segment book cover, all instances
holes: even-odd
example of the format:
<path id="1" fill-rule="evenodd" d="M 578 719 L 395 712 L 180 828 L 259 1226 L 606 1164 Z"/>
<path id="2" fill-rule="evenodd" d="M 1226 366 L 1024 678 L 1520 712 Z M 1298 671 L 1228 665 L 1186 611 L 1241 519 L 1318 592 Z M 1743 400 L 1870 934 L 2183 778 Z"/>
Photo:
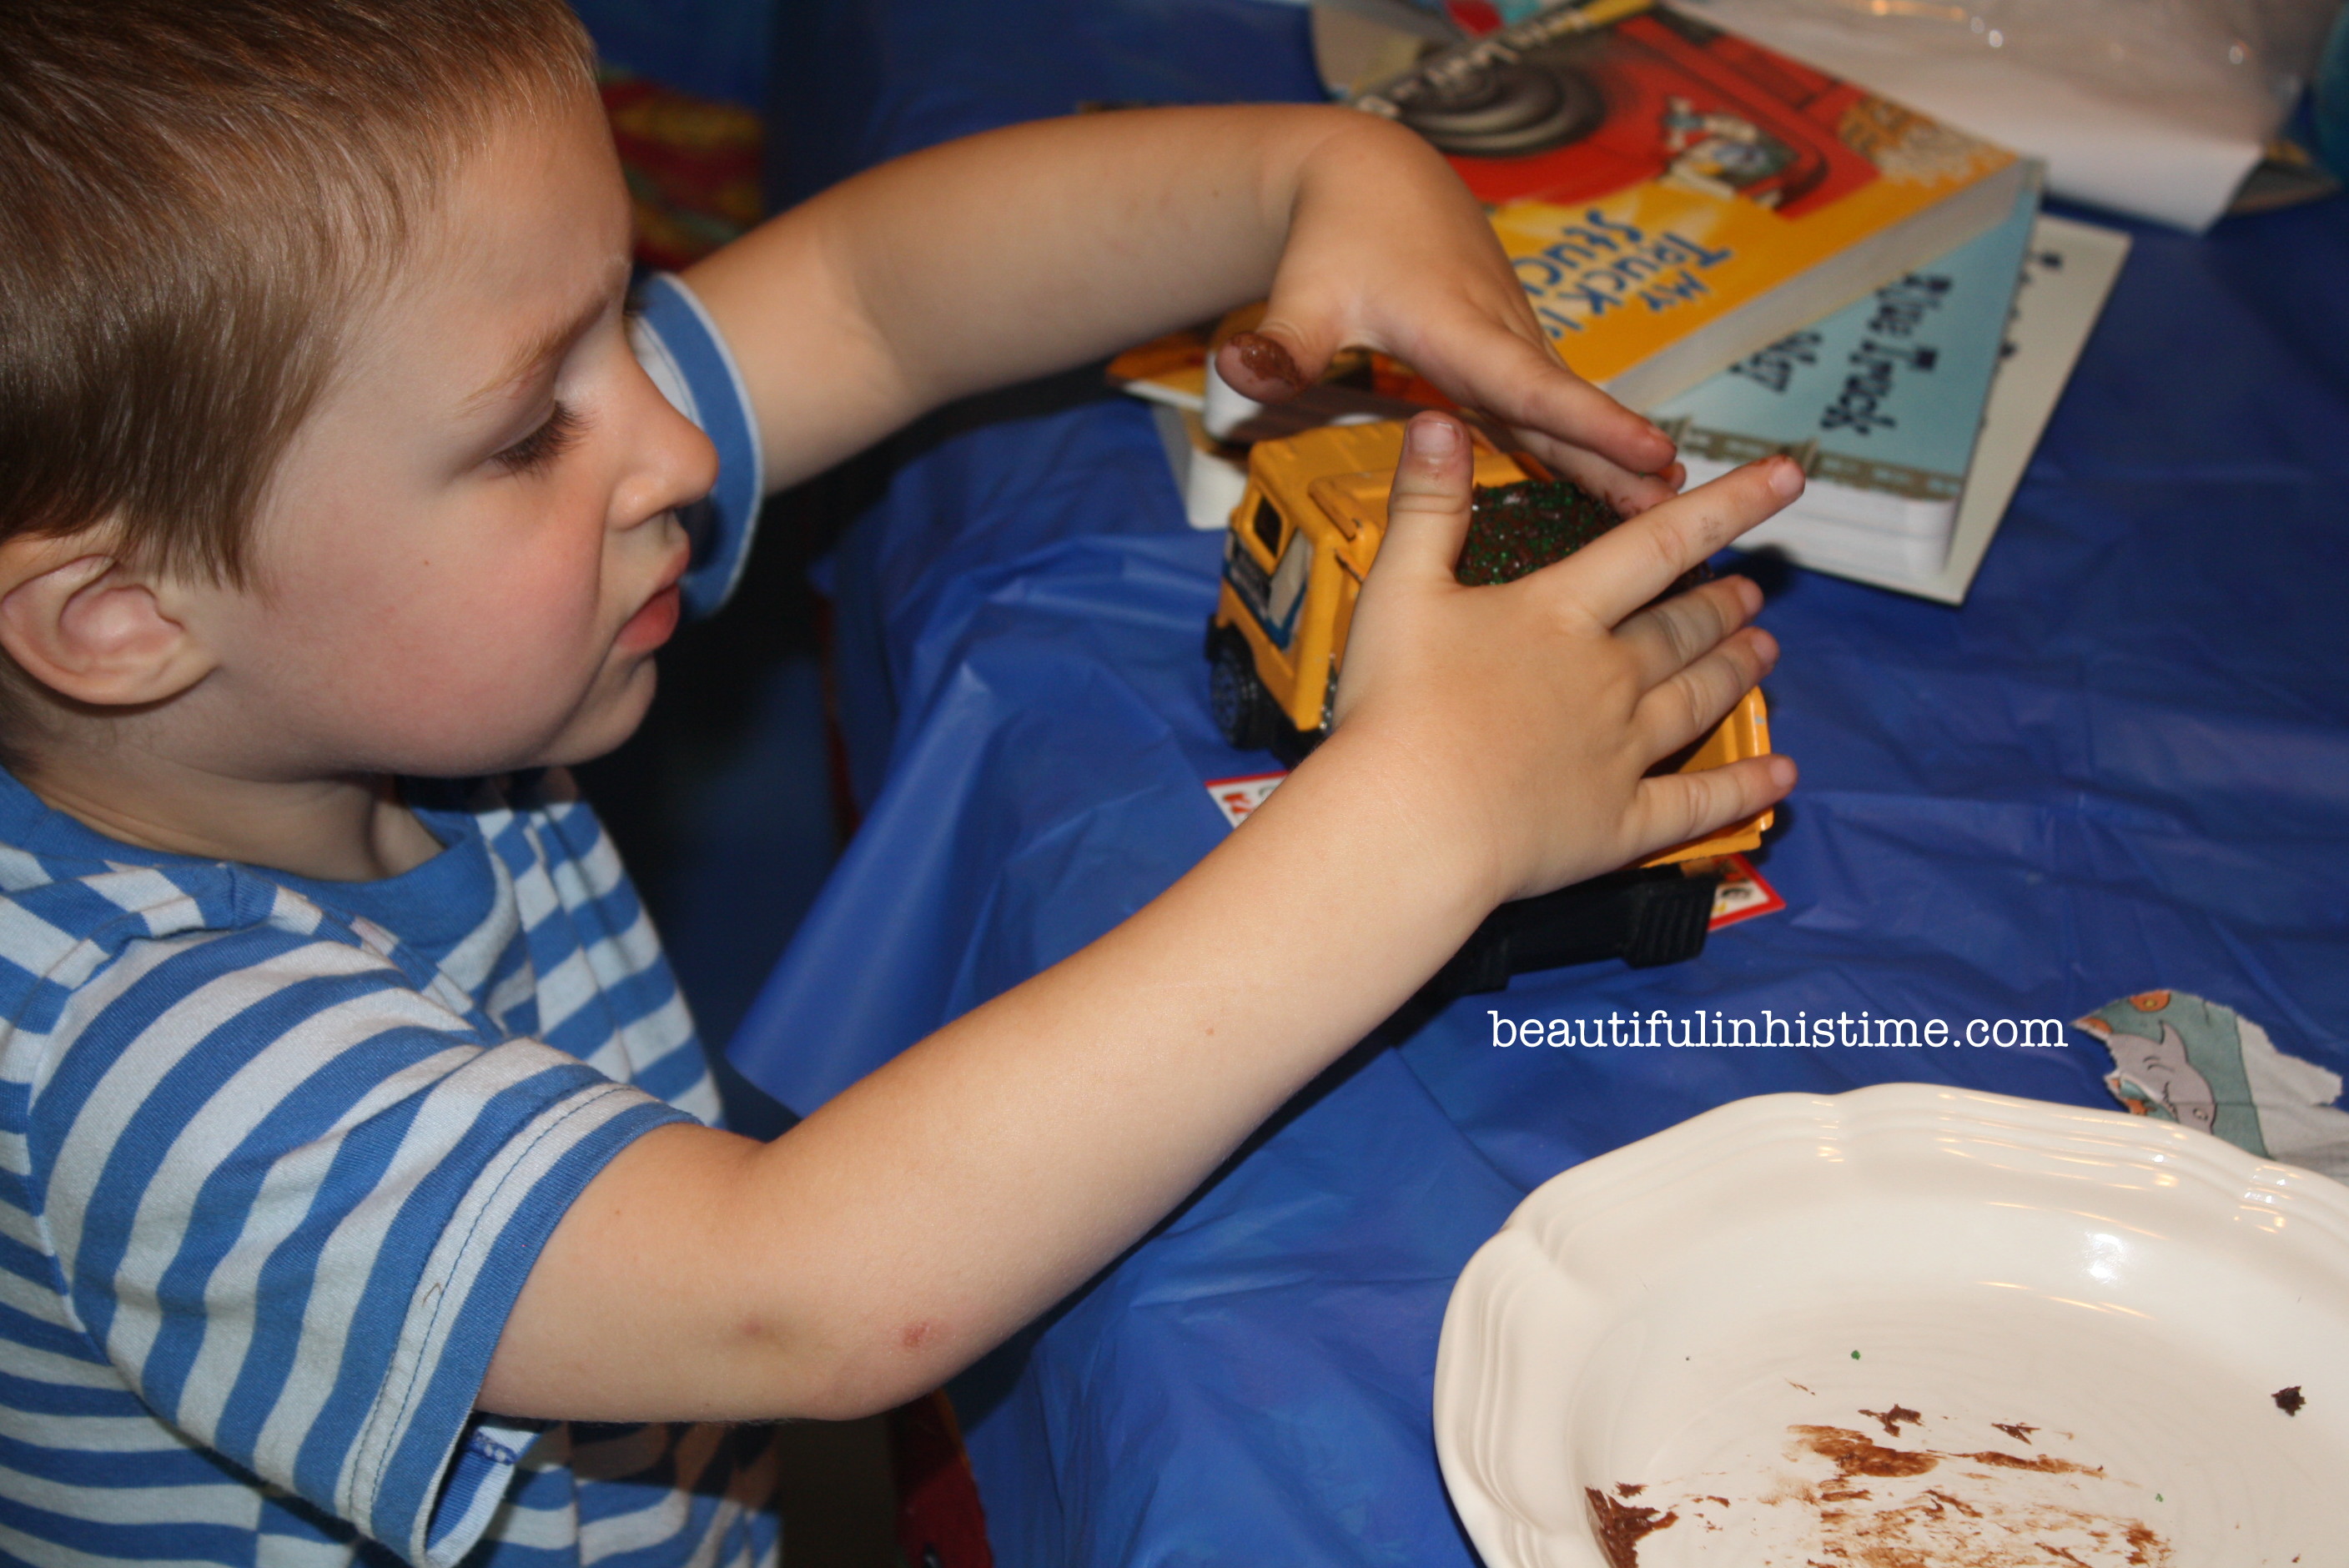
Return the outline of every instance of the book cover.
<path id="1" fill-rule="evenodd" d="M 1697 387 L 1647 411 L 1675 438 L 1692 483 L 1702 483 L 1742 463 L 1783 451 L 1802 462 L 1811 484 L 1794 506 L 1748 538 L 1755 544 L 1783 542 L 1801 531 L 1848 530 L 1860 551 L 1915 573 L 1937 573 L 1944 562 L 2037 209 L 2036 190 L 2026 189 L 2005 222 L 1925 266 L 1901 276 L 1831 316 L 1779 340 Z"/>
<path id="2" fill-rule="evenodd" d="M 1441 51 L 1353 101 L 1426 135 L 1483 201 L 1545 328 L 1572 367 L 1636 407 L 1652 405 L 1992 227 L 2010 215 L 2032 167 L 2013 154 L 1649 0 L 1599 0 L 1555 9 Z"/>
<path id="3" fill-rule="evenodd" d="M 1920 542 L 1917 534 L 1853 518 L 1848 507 L 1815 510 L 1813 497 L 1832 492 L 1817 481 L 1796 506 L 1744 537 L 1741 548 L 1773 548 L 1805 567 L 1952 604 L 1962 603 L 2128 252 L 2129 237 L 2116 231 L 2041 213 L 2033 221 L 2002 338 L 1994 338 L 1999 355 L 1945 543 Z M 1715 471 L 1691 457 L 1692 480 Z"/>

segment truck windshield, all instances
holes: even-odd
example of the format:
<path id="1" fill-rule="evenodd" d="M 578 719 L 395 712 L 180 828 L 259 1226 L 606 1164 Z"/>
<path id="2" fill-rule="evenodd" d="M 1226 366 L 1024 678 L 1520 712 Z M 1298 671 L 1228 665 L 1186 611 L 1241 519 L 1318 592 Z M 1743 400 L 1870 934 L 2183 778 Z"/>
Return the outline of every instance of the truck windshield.
<path id="1" fill-rule="evenodd" d="M 1279 513 L 1268 498 L 1260 499 L 1253 524 L 1254 532 L 1268 554 L 1278 554 L 1282 524 Z"/>

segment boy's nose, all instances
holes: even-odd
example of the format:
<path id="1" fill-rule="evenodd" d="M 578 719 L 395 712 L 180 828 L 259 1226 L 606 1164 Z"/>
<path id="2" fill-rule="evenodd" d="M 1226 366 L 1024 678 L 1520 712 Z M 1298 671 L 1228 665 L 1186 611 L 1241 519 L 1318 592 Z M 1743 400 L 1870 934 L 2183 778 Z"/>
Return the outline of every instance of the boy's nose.
<path id="1" fill-rule="evenodd" d="M 647 403 L 634 469 L 615 496 L 614 524 L 626 529 L 687 507 L 707 496 L 718 478 L 719 456 L 713 442 L 700 428 L 677 410 L 648 381 L 643 390 Z"/>

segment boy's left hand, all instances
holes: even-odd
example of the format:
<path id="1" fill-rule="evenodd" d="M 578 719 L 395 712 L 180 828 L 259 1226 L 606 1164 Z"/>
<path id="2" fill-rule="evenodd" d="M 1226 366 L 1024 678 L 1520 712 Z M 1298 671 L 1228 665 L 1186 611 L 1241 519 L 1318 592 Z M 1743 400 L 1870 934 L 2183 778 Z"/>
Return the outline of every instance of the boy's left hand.
<path id="1" fill-rule="evenodd" d="M 1501 419 L 1535 455 L 1630 515 L 1675 494 L 1682 479 L 1671 441 L 1661 430 L 1567 368 L 1552 349 L 1484 212 L 1442 158 L 1414 133 L 1387 121 L 1358 114 L 1336 128 L 1305 168 L 1264 322 L 1224 345 L 1216 367 L 1232 387 L 1258 401 L 1278 402 L 1312 383 L 1340 347 L 1370 347 L 1402 359 L 1456 402 Z"/>
<path id="2" fill-rule="evenodd" d="M 1369 346 L 1403 359 L 1459 404 L 1499 418 L 1543 461 L 1632 514 L 1674 494 L 1682 478 L 1668 438 L 1558 362 L 1481 209 L 1442 158 L 1409 129 L 1359 111 L 1319 106 L 1265 105 L 1126 110 L 1021 125 L 926 150 L 869 170 L 782 215 L 696 266 L 688 276 L 732 349 L 756 408 L 770 482 L 779 487 L 814 473 L 951 398 L 1081 364 L 1270 294 L 1265 322 L 1225 346 L 1219 368 L 1237 391 L 1276 402 L 1316 378 L 1340 346 Z"/>

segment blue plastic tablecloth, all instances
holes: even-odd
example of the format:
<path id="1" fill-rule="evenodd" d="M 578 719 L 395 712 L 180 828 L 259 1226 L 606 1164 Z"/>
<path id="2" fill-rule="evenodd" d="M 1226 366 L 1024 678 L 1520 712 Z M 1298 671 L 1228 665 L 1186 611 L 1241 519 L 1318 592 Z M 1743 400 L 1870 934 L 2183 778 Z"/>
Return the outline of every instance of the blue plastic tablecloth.
<path id="1" fill-rule="evenodd" d="M 2064 1019 L 2152 986 L 2199 993 L 2263 1024 L 2283 1049 L 2349 1069 L 2349 201 L 2224 224 L 2203 240 L 2146 230 L 1965 608 L 1956 611 L 1793 570 L 1773 583 L 1764 619 L 1786 651 L 1767 687 L 1775 740 L 1806 771 L 1760 863 L 1790 907 L 1718 934 L 1701 960 L 1658 971 L 1602 965 L 1536 975 L 1366 1044 L 1312 1088 L 1185 1210 L 1058 1313 L 956 1386 L 999 1561 L 1015 1564 L 1468 1563 L 1435 1468 L 1428 1417 L 1440 1314 L 1458 1269 L 1529 1188 L 1581 1160 L 1743 1095 L 1917 1078 L 2102 1106 L 2105 1053 L 2077 1032 L 2065 1048 L 1495 1050 L 1491 1020 L 1690 1012 Z M 1062 388 L 941 421 L 904 443 L 835 561 L 842 708 L 864 823 L 730 1050 L 746 1074 L 802 1112 L 941 1023 L 1084 944 L 1169 884 L 1226 830 L 1202 782 L 1272 766 L 1224 747 L 1208 722 L 1200 634 L 1215 593 L 1217 540 L 1188 531 L 1146 410 Z M 803 187 L 941 138 L 1095 99 L 1305 98 L 1314 91 L 1300 15 L 1246 0 L 1040 0 L 981 6 L 816 6 L 784 140 Z"/>

